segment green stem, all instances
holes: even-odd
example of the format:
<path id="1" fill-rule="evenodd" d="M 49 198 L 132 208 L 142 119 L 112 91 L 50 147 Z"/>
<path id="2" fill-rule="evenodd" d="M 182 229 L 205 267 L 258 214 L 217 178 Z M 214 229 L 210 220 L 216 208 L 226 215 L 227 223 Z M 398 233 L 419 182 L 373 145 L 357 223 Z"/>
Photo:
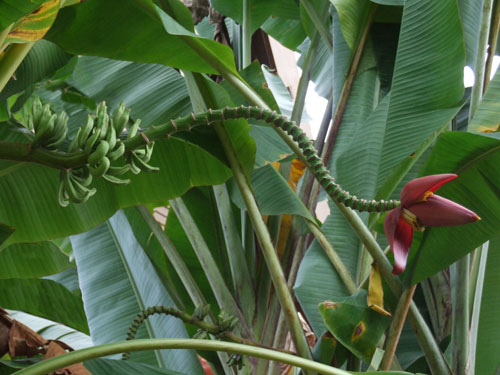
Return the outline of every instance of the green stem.
<path id="1" fill-rule="evenodd" d="M 316 28 L 317 32 L 319 33 L 331 52 L 333 52 L 333 41 L 331 32 L 327 28 L 322 16 L 318 14 L 314 6 L 310 0 L 301 0 L 301 4 L 304 8 L 304 9 Z M 323 14 L 328 14 L 328 9 L 323 11 Z"/>
<path id="2" fill-rule="evenodd" d="M 9 33 L 12 28 L 13 24 L 10 25 L 0 32 L 0 53 L 5 49 L 7 45 L 5 42 L 6 39 Z"/>
<path id="3" fill-rule="evenodd" d="M 293 299 L 287 285 L 279 260 L 272 244 L 270 236 L 262 217 L 246 177 L 240 165 L 232 147 L 228 134 L 221 124 L 215 124 L 215 129 L 220 139 L 242 196 L 252 223 L 273 282 L 273 284 L 282 307 L 295 345 L 300 356 L 311 359 L 311 355 L 308 344 L 303 332 L 294 303 Z"/>
<path id="4" fill-rule="evenodd" d="M 480 31 L 474 72 L 475 72 L 475 78 L 474 85 L 472 89 L 469 116 L 469 124 L 470 124 L 479 105 L 482 96 L 484 84 L 484 77 L 486 56 L 488 39 L 493 0 L 484 0 L 483 4 Z"/>
<path id="5" fill-rule="evenodd" d="M 405 289 L 401 295 L 389 329 L 384 348 L 385 352 L 379 367 L 380 370 L 390 370 L 400 336 L 407 316 L 411 301 L 417 285 L 415 284 L 409 288 Z"/>
<path id="6" fill-rule="evenodd" d="M 200 350 L 221 351 L 229 353 L 236 353 L 285 363 L 308 370 L 317 372 L 326 375 L 352 375 L 349 372 L 319 363 L 296 356 L 272 350 L 234 343 L 215 341 L 187 339 L 141 339 L 139 340 L 129 341 L 106 344 L 78 350 L 71 352 L 39 362 L 27 368 L 18 371 L 13 375 L 43 375 L 54 372 L 62 368 L 75 364 L 98 358 L 126 352 L 131 352 L 148 350 L 171 349 L 189 349 Z"/>
<path id="7" fill-rule="evenodd" d="M 0 92 L 2 91 L 9 81 L 16 70 L 30 50 L 34 44 L 34 42 L 30 43 L 20 43 L 12 44 L 1 58 L 0 61 Z"/>
<path id="8" fill-rule="evenodd" d="M 225 184 L 213 186 L 216 203 L 216 208 L 219 214 L 229 261 L 236 299 L 239 305 L 243 307 L 243 313 L 249 323 L 253 317 L 255 310 L 255 295 L 251 278 L 246 260 L 242 243 L 238 235 L 238 231 L 232 209 L 228 192 Z"/>
<path id="9" fill-rule="evenodd" d="M 252 335 L 245 318 L 239 307 L 238 307 L 231 294 L 207 245 L 198 227 L 181 198 L 175 198 L 170 201 L 171 206 L 175 212 L 185 232 L 189 234 L 188 238 L 205 273 L 219 305 L 223 309 L 228 313 L 239 318 L 246 336 L 251 338 Z"/>
<path id="10" fill-rule="evenodd" d="M 454 274 L 454 278 L 452 293 L 453 297 L 452 312 L 452 320 L 451 365 L 455 375 L 468 375 L 469 345 L 469 327 L 470 323 L 469 314 L 469 277 L 470 267 L 469 256 L 468 254 L 452 265 L 452 271 Z"/>
<path id="11" fill-rule="evenodd" d="M 251 64 L 251 44 L 252 40 L 251 23 L 251 0 L 243 0 L 243 11 L 242 34 L 242 69 L 246 67 Z"/>
<path id="12" fill-rule="evenodd" d="M 489 48 L 487 57 L 486 64 L 484 79 L 483 95 L 486 90 L 489 83 L 492 69 L 493 62 L 496 50 L 498 40 L 498 36 L 500 29 L 500 0 L 494 0 L 492 21 L 490 29 L 489 40 Z"/>
<path id="13" fill-rule="evenodd" d="M 195 306 L 203 306 L 207 304 L 207 302 L 203 294 L 199 288 L 190 271 L 184 262 L 182 258 L 173 244 L 165 234 L 160 225 L 155 219 L 147 207 L 143 205 L 138 205 L 136 208 L 158 241 L 163 250 L 182 282 Z M 215 322 L 214 315 L 209 314 L 211 322 Z"/>

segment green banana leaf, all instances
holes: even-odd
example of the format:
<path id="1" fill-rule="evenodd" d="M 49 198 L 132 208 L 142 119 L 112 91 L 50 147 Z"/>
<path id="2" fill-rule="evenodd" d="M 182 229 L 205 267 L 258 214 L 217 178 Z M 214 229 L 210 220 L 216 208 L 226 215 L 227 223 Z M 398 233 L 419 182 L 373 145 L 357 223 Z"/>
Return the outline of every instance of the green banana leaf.
<path id="1" fill-rule="evenodd" d="M 95 344 L 100 344 L 124 340 L 126 336 L 128 328 L 136 315 L 145 308 L 157 305 L 174 306 L 172 300 L 165 290 L 152 265 L 135 238 L 124 213 L 120 211 L 106 222 L 90 231 L 71 238 L 73 248 L 78 269 L 81 290 L 92 339 Z M 158 352 L 141 352 L 132 354 L 132 359 L 152 365 L 192 374 L 201 374 L 201 368 L 193 351 L 183 351 L 170 350 Z M 187 337 L 183 323 L 175 318 L 164 316 L 156 316 L 148 319 L 138 332 L 137 338 L 172 337 Z"/>
<path id="2" fill-rule="evenodd" d="M 8 309 L 19 310 L 67 325 L 84 333 L 89 332 L 81 298 L 76 296 L 60 284 L 52 280 L 36 279 L 27 279 L 11 278 L 11 279 L 0 279 L 0 306 Z"/>
<path id="3" fill-rule="evenodd" d="M 469 126 L 469 130 L 472 131 L 486 132 L 497 131 L 500 124 L 500 69 L 498 69 L 493 79 L 489 83 L 487 89 L 475 114 Z"/>
<path id="4" fill-rule="evenodd" d="M 326 325 L 335 338 L 354 354 L 365 362 L 370 363 L 376 347 L 380 339 L 384 333 L 390 322 L 390 318 L 375 311 L 367 306 L 366 300 L 367 292 L 363 290 L 350 297 L 320 303 L 319 308 L 321 314 Z"/>
<path id="5" fill-rule="evenodd" d="M 231 70 L 236 73 L 232 51 L 226 46 L 211 40 L 200 38 L 193 35 L 174 35 L 171 31 L 186 33 L 190 32 L 157 7 L 149 0 L 134 1 L 130 0 L 113 0 L 107 1 L 89 0 L 75 7 L 63 8 L 46 38 L 54 42 L 72 54 L 100 56 L 121 60 L 161 64 L 181 69 L 207 73 L 216 73 L 215 69 L 208 64 L 191 48 L 190 43 L 196 43 L 209 50 L 223 64 Z M 167 32 L 165 26 L 170 27 Z"/>
<path id="6" fill-rule="evenodd" d="M 13 227 L 0 223 L 0 245 L 1 245 L 14 233 L 15 229 Z"/>
<path id="7" fill-rule="evenodd" d="M 489 243 L 484 282 L 482 289 L 482 296 L 480 304 L 479 322 L 475 352 L 475 370 L 476 374 L 493 374 L 498 368 L 500 360 L 500 348 L 497 340 L 500 333 L 500 324 L 498 318 L 500 311 L 500 306 L 498 298 L 498 287 L 500 280 L 500 237 L 495 237 Z"/>
<path id="8" fill-rule="evenodd" d="M 12 95 L 26 90 L 23 97 L 27 98 L 33 90 L 33 85 L 38 82 L 50 77 L 54 73 L 68 62 L 71 56 L 56 45 L 46 40 L 39 40 L 33 46 L 30 51 L 16 71 L 16 79 L 11 79 L 4 89 L 0 92 L 0 100 L 6 99 Z"/>
<path id="9" fill-rule="evenodd" d="M 68 258 L 53 242 L 47 241 L 36 243 L 20 243 L 9 246 L 0 251 L 0 279 L 19 278 L 36 278 L 44 276 L 52 275 L 73 267 Z"/>
<path id="10" fill-rule="evenodd" d="M 67 344 L 76 350 L 93 346 L 93 343 L 91 339 L 88 335 L 59 323 L 54 322 L 40 317 L 32 315 L 19 311 L 9 311 L 9 314 L 14 318 L 38 333 L 47 340 L 59 340 Z"/>
<path id="11" fill-rule="evenodd" d="M 463 27 L 466 51 L 466 65 L 470 66 L 474 71 L 477 57 L 477 51 L 479 43 L 479 36 L 481 25 L 482 12 L 484 0 L 458 0 L 458 4 Z"/>
<path id="12" fill-rule="evenodd" d="M 189 374 L 185 372 L 183 373 L 171 370 L 167 368 L 160 368 L 151 366 L 144 364 L 131 361 L 125 361 L 102 358 L 83 362 L 85 367 L 94 374 L 119 375 L 134 375 L 138 374 L 159 375 L 178 375 Z"/>
<path id="13" fill-rule="evenodd" d="M 500 156 L 499 150 L 500 140 L 491 137 L 461 132 L 449 132 L 440 136 L 421 174 L 426 175 L 442 173 L 456 173 L 459 177 L 439 189 L 437 193 L 462 205 L 476 212 L 483 219 L 475 223 L 453 227 L 427 228 L 419 245 L 415 242 L 410 254 L 413 258 L 410 262 L 406 277 L 406 282 L 416 283 L 444 269 L 478 246 L 500 233 L 500 207 L 499 198 L 500 194 L 497 167 Z"/>
<path id="14" fill-rule="evenodd" d="M 366 22 L 371 3 L 363 0 L 329 0 L 336 8 L 340 21 L 341 30 L 345 40 L 351 50 L 355 49 L 358 40 L 363 27 Z"/>
<path id="15" fill-rule="evenodd" d="M 333 300 L 351 295 L 348 291 L 319 243 L 315 239 L 310 246 L 302 260 L 294 287 L 294 291 L 301 306 L 312 328 L 318 337 L 327 329 L 318 309 L 318 304 L 326 299 Z M 358 247 L 359 241 L 355 233 L 334 204 L 329 204 L 331 212 L 321 228 L 351 273 L 355 276 L 359 254 Z"/>
<path id="16" fill-rule="evenodd" d="M 46 0 L 5 0 L 0 3 L 0 30 L 6 29 L 9 25 L 32 12 Z"/>

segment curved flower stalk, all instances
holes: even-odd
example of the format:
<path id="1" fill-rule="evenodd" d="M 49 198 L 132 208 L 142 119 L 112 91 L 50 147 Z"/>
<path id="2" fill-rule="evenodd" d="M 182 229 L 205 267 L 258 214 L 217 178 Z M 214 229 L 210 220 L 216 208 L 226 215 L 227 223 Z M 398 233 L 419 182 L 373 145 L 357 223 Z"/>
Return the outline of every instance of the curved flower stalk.
<path id="1" fill-rule="evenodd" d="M 394 255 L 395 262 L 392 274 L 399 275 L 404 271 L 413 237 L 413 230 L 423 231 L 426 226 L 449 226 L 466 224 L 481 220 L 479 216 L 472 211 L 450 200 L 434 194 L 434 191 L 446 183 L 458 177 L 454 174 L 438 174 L 415 179 L 409 182 L 403 189 L 401 193 L 401 205 L 388 213 L 385 220 L 385 232 Z"/>

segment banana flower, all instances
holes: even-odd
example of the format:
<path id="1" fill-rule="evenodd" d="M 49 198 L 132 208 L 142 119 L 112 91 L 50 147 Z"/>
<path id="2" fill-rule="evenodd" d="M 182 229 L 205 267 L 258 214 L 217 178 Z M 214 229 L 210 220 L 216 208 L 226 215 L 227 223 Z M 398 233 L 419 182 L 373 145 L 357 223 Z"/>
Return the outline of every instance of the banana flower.
<path id="1" fill-rule="evenodd" d="M 433 192 L 446 183 L 456 178 L 456 174 L 441 174 L 422 177 L 410 181 L 403 189 L 401 193 L 401 205 L 388 213 L 385 219 L 384 229 L 394 256 L 395 263 L 392 273 L 398 275 L 404 271 L 413 237 L 413 230 L 423 231 L 426 226 L 445 226 L 460 225 L 477 221 L 481 218 L 472 211 L 454 202 L 435 194 Z"/>

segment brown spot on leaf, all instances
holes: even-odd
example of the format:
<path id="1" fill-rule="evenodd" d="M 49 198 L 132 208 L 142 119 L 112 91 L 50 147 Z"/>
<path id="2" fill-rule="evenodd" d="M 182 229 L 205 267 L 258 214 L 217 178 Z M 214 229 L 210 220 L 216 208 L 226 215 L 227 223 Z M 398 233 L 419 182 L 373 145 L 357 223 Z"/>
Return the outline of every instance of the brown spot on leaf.
<path id="1" fill-rule="evenodd" d="M 321 304 L 323 305 L 325 309 L 332 309 L 336 308 L 340 306 L 340 304 L 335 302 L 329 301 L 325 301 Z"/>
<path id="2" fill-rule="evenodd" d="M 365 323 L 362 321 L 358 323 L 354 329 L 353 333 L 352 338 L 351 338 L 353 342 L 359 339 L 363 334 L 366 330 Z"/>

